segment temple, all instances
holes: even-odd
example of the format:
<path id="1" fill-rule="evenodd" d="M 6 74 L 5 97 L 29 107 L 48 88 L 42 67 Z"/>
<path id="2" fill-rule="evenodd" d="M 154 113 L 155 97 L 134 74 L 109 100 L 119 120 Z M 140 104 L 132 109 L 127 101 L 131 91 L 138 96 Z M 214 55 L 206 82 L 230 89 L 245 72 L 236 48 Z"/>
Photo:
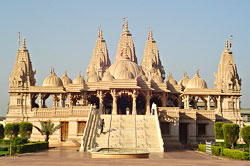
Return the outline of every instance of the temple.
<path id="1" fill-rule="evenodd" d="M 214 139 L 213 127 L 215 122 L 221 121 L 229 123 L 233 122 L 242 125 L 242 119 L 240 115 L 240 96 L 241 80 L 238 75 L 231 47 L 232 41 L 226 43 L 225 49 L 222 53 L 215 79 L 213 88 L 208 88 L 206 81 L 201 78 L 198 69 L 191 79 L 185 72 L 183 78 L 177 83 L 170 72 L 165 81 L 165 70 L 162 64 L 156 42 L 151 29 L 149 31 L 141 63 L 138 64 L 134 43 L 126 21 L 125 20 L 113 65 L 110 60 L 106 42 L 103 37 L 102 29 L 98 29 L 98 38 L 95 44 L 91 60 L 87 68 L 85 77 L 79 72 L 73 82 L 68 76 L 66 71 L 60 79 L 53 67 L 49 75 L 40 86 L 36 84 L 35 74 L 24 37 L 22 45 L 17 51 L 16 60 L 11 74 L 9 78 L 9 109 L 6 119 L 7 123 L 13 122 L 28 121 L 39 127 L 39 122 L 51 120 L 56 124 L 64 124 L 51 138 L 51 143 L 65 145 L 79 145 L 84 142 L 85 149 L 91 149 L 99 147 L 127 147 L 144 148 L 150 151 L 162 151 L 167 147 L 195 146 L 200 142 Z M 40 133 L 34 129 L 31 138 L 33 140 L 42 140 Z M 105 119 L 104 134 L 99 134 L 99 126 L 101 119 Z M 155 104 L 157 109 L 151 108 Z"/>

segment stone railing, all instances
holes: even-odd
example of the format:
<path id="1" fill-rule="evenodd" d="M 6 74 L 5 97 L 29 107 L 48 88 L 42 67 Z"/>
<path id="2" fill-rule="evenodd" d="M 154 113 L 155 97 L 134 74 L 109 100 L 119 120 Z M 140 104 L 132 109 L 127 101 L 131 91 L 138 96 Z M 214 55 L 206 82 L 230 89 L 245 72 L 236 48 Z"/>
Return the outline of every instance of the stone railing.
<path id="1" fill-rule="evenodd" d="M 33 117 L 73 117 L 71 116 L 78 117 L 88 117 L 89 112 L 90 110 L 90 106 L 76 106 L 72 107 L 66 107 L 48 108 L 34 108 L 32 109 L 33 115 Z"/>

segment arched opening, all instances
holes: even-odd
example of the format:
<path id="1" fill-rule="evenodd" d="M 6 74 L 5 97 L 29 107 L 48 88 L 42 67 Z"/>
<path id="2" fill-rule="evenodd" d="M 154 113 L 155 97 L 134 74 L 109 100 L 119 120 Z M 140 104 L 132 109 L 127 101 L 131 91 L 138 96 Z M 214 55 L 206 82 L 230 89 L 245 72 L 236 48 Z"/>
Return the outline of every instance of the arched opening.
<path id="1" fill-rule="evenodd" d="M 117 109 L 118 107 L 117 112 L 117 114 L 126 114 L 126 109 L 129 109 L 130 114 L 132 114 L 132 97 L 127 95 L 128 94 L 123 94 L 122 96 L 118 97 L 117 104 Z"/>
<path id="2" fill-rule="evenodd" d="M 136 100 L 136 106 L 137 114 L 140 115 L 145 115 L 146 106 L 145 108 L 146 105 L 145 102 L 146 104 L 145 97 L 141 94 L 139 94 Z"/>
<path id="3" fill-rule="evenodd" d="M 157 106 L 157 107 L 161 107 L 162 105 L 162 103 L 160 99 L 156 96 L 155 96 L 151 98 L 150 103 L 150 110 L 152 106 L 153 101 Z"/>
<path id="4" fill-rule="evenodd" d="M 110 93 L 106 93 L 103 99 L 104 113 L 107 114 L 111 114 L 112 109 L 112 105 L 113 99 Z"/>
<path id="5" fill-rule="evenodd" d="M 99 109 L 99 98 L 94 95 L 91 95 L 87 98 L 89 99 L 87 99 L 89 104 L 96 105 L 96 108 Z"/>

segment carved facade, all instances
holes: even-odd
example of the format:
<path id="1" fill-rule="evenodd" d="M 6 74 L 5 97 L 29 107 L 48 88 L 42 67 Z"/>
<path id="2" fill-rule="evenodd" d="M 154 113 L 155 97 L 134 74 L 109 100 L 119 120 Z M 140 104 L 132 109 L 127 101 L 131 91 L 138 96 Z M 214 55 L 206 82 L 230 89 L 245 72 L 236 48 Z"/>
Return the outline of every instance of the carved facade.
<path id="1" fill-rule="evenodd" d="M 192 145 L 205 140 L 214 139 L 213 126 L 216 121 L 234 122 L 240 124 L 242 121 L 240 115 L 240 95 L 241 80 L 238 75 L 232 52 L 226 42 L 226 47 L 222 55 L 217 74 L 215 76 L 214 88 L 208 88 L 206 82 L 202 79 L 197 71 L 193 78 L 189 78 L 185 72 L 183 79 L 177 82 L 170 73 L 165 82 L 165 71 L 160 59 L 159 52 L 151 31 L 150 29 L 142 60 L 141 65 L 138 64 L 133 41 L 132 36 L 128 29 L 128 22 L 126 21 L 120 38 L 114 63 L 111 65 L 105 40 L 103 38 L 102 30 L 99 30 L 91 61 L 87 69 L 85 79 L 80 72 L 73 81 L 68 77 L 66 71 L 60 79 L 52 68 L 50 75 L 43 81 L 42 86 L 37 86 L 28 50 L 24 38 L 22 48 L 18 49 L 16 61 L 13 70 L 9 79 L 10 90 L 9 111 L 6 117 L 6 122 L 21 121 L 30 121 L 39 127 L 39 121 L 46 121 L 50 119 L 56 124 L 60 123 L 67 124 L 63 129 L 52 136 L 52 142 L 68 144 L 67 143 L 81 140 L 84 124 L 88 118 L 89 109 L 91 104 L 95 105 L 104 114 L 125 114 L 150 115 L 151 106 L 153 102 L 157 104 L 159 117 L 161 124 L 162 135 L 166 146 L 179 146 L 182 144 Z M 43 139 L 38 132 L 34 130 L 32 136 L 33 140 Z M 48 108 L 47 100 L 52 100 L 52 106 Z"/>

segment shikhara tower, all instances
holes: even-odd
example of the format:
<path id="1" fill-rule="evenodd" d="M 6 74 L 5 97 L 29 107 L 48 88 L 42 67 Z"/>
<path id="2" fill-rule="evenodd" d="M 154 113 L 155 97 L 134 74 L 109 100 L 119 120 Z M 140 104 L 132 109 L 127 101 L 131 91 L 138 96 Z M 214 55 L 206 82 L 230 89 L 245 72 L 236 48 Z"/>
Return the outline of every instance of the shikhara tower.
<path id="1" fill-rule="evenodd" d="M 229 49 L 227 41 L 220 61 L 213 88 L 209 88 L 204 80 L 198 70 L 191 79 L 186 72 L 178 84 L 171 72 L 165 81 L 165 72 L 156 43 L 154 39 L 152 30 L 150 28 L 142 59 L 141 64 L 138 63 L 132 36 L 128 28 L 128 22 L 124 20 L 124 25 L 120 37 L 115 58 L 112 65 L 110 61 L 106 42 L 103 37 L 103 33 L 101 29 L 98 30 L 98 38 L 94 47 L 91 60 L 87 68 L 85 77 L 80 73 L 75 73 L 76 78 L 71 80 L 68 76 L 66 71 L 61 78 L 56 75 L 55 69 L 52 68 L 49 76 L 44 79 L 42 85 L 36 85 L 35 75 L 30 58 L 25 39 L 23 41 L 22 47 L 18 49 L 15 63 L 9 79 L 10 90 L 9 91 L 9 109 L 6 119 L 6 123 L 25 121 L 30 121 L 35 125 L 39 125 L 39 121 L 46 121 L 51 120 L 56 124 L 63 123 L 64 127 L 53 135 L 51 139 L 53 143 L 72 145 L 81 142 L 84 129 L 88 119 L 93 119 L 88 121 L 92 134 L 83 135 L 89 141 L 85 142 L 86 148 L 90 149 L 102 146 L 106 146 L 106 137 L 99 136 L 94 134 L 98 129 L 99 119 L 105 119 L 106 122 L 112 124 L 115 129 L 107 129 L 111 134 L 109 146 L 120 147 L 128 147 L 145 148 L 151 151 L 163 151 L 163 146 L 168 147 L 172 146 L 176 147 L 182 144 L 191 146 L 206 140 L 214 140 L 213 124 L 217 121 L 229 122 L 234 122 L 242 125 L 242 120 L 240 116 L 240 97 L 241 79 L 239 78 L 231 47 L 233 42 L 231 40 Z M 158 118 L 155 118 L 151 110 L 152 103 L 156 104 L 158 108 Z M 42 138 L 38 132 L 34 130 L 31 139 L 34 140 L 41 140 Z M 94 113 L 89 113 L 91 104 L 95 106 Z M 138 131 L 138 135 L 134 135 L 134 131 Z M 49 104 L 48 100 L 52 100 L 51 105 Z"/>

